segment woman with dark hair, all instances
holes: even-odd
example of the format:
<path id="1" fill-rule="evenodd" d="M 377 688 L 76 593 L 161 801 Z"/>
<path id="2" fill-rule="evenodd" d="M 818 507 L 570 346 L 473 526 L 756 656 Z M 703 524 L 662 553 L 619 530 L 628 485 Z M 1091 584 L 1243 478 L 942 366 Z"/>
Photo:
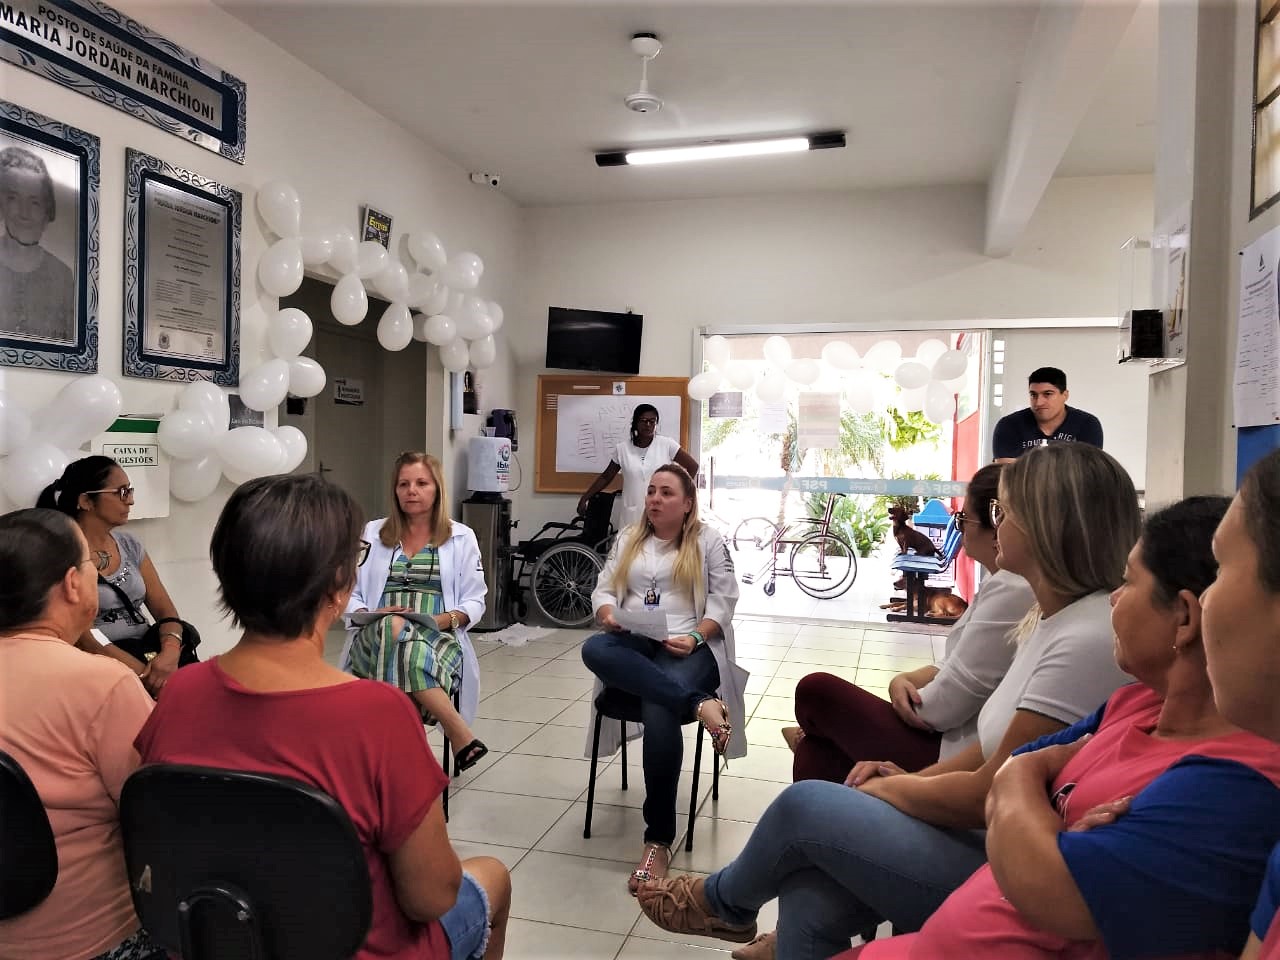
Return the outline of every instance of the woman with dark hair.
<path id="1" fill-rule="evenodd" d="M 677 440 L 657 434 L 659 415 L 657 408 L 647 403 L 641 403 L 634 408 L 630 424 L 629 439 L 619 443 L 610 462 L 581 497 L 578 503 L 577 513 L 585 516 L 588 503 L 592 496 L 606 488 L 621 471 L 623 479 L 622 493 L 621 526 L 628 526 L 641 520 L 644 515 L 649 479 L 659 466 L 673 462 L 679 465 L 693 477 L 698 474 L 699 465 Z"/>
<path id="2" fill-rule="evenodd" d="M 477 539 L 471 528 L 450 519 L 442 466 L 436 458 L 420 452 L 404 452 L 396 459 L 391 474 L 391 514 L 366 525 L 362 537 L 371 545 L 369 562 L 361 567 L 344 613 L 349 637 L 339 663 L 356 676 L 394 684 L 410 696 L 427 719 L 439 722 L 453 749 L 459 774 L 473 766 L 489 752 L 470 728 L 479 703 L 479 665 L 466 628 L 483 616 L 487 591 Z"/>
<path id="3" fill-rule="evenodd" d="M 661 465 L 649 479 L 645 518 L 619 535 L 600 575 L 591 599 L 597 620 L 604 631 L 585 640 L 581 658 L 596 676 L 595 696 L 607 686 L 633 695 L 641 701 L 642 726 L 627 735 L 643 737 L 645 835 L 642 857 L 628 884 L 632 893 L 643 880 L 666 875 L 676 831 L 676 795 L 683 751 L 681 725 L 697 718 L 709 732 L 715 754 L 734 758 L 746 755 L 744 694 L 747 675 L 735 662 L 732 622 L 739 586 L 723 536 L 699 521 L 694 481 L 680 465 Z M 621 610 L 664 613 L 669 636 L 649 637 L 629 632 L 618 622 Z M 621 745 L 616 726 L 608 723 L 602 730 L 600 752 L 609 756 Z M 591 755 L 594 710 L 588 722 L 587 756 Z"/>
<path id="4" fill-rule="evenodd" d="M 91 632 L 87 629 L 76 645 L 90 653 L 104 653 L 130 666 L 153 696 L 158 697 L 178 666 L 195 660 L 194 651 L 176 608 L 139 538 L 120 529 L 129 519 L 134 490 L 125 471 L 110 457 L 93 455 L 69 463 L 62 475 L 41 493 L 36 505 L 56 509 L 75 520 L 85 535 L 98 577 L 99 610 Z M 139 610 L 143 605 L 159 626 L 158 644 L 150 645 L 145 638 L 153 625 Z"/>
<path id="5" fill-rule="evenodd" d="M 136 741 L 143 761 L 204 765 L 292 777 L 327 792 L 345 808 L 363 845 L 372 887 L 372 924 L 356 960 L 496 960 L 502 956 L 511 888 L 505 866 L 490 857 L 459 861 L 448 839 L 440 798 L 449 783 L 429 749 L 419 717 L 408 698 L 387 684 L 356 679 L 324 661 L 324 634 L 343 612 L 370 545 L 360 539 L 360 510 L 345 491 L 315 476 L 276 476 L 252 480 L 236 489 L 224 508 L 213 533 L 210 553 L 223 607 L 245 631 L 233 650 L 179 672 Z"/>
<path id="6" fill-rule="evenodd" d="M 132 742 L 151 711 L 152 702 L 135 676 L 119 662 L 82 653 L 73 646 L 94 620 L 98 602 L 93 559 L 82 531 L 64 515 L 45 509 L 26 509 L 0 516 L 0 685 L 0 749 L 15 759 L 32 781 L 48 815 L 56 843 L 58 875 L 50 896 L 29 911 L 0 923 L 0 960 L 161 960 L 165 956 L 141 930 L 132 905 L 120 833 L 118 803 L 123 783 L 140 763 Z M 22 866 L 5 862 L 6 873 Z"/>

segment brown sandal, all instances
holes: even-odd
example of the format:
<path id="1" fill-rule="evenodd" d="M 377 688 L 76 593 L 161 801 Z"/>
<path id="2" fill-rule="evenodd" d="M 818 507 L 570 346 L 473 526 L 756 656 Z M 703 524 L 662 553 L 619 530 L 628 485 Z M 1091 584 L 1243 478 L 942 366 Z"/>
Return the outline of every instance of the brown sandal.
<path id="1" fill-rule="evenodd" d="M 780 729 L 781 735 L 791 752 L 796 752 L 798 745 L 805 738 L 805 733 L 802 727 L 798 726 L 787 726 Z"/>
<path id="2" fill-rule="evenodd" d="M 636 869 L 632 873 L 628 881 L 628 890 L 632 896 L 636 896 L 637 892 L 641 885 L 655 879 L 662 879 L 666 877 L 671 858 L 671 849 L 669 845 L 656 843 L 646 843 L 642 857 Z"/>
<path id="3" fill-rule="evenodd" d="M 721 757 L 725 754 L 729 745 L 732 732 L 732 725 L 729 719 L 728 710 L 724 701 L 716 698 L 708 697 L 699 703 L 696 710 L 696 717 L 710 736 L 715 753 Z M 725 719 L 720 724 L 713 724 L 703 719 L 702 715 L 704 706 L 709 703 L 716 703 L 720 708 Z"/>
<path id="4" fill-rule="evenodd" d="M 776 960 L 777 946 L 777 935 L 774 931 L 759 935 L 749 943 L 731 953 L 732 960 Z"/>
<path id="5" fill-rule="evenodd" d="M 637 895 L 641 910 L 655 925 L 672 933 L 705 936 L 738 943 L 747 943 L 755 938 L 758 926 L 754 921 L 745 925 L 729 924 L 703 908 L 695 892 L 695 886 L 702 880 L 689 875 L 679 875 L 672 878 L 654 880 L 642 885 Z"/>

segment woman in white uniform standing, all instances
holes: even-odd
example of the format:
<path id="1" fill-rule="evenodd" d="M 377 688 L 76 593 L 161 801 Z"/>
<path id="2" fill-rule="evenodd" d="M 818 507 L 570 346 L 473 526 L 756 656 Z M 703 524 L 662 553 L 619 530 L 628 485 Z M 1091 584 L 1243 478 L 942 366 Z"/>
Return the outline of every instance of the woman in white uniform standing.
<path id="1" fill-rule="evenodd" d="M 660 414 L 652 404 L 641 403 L 633 411 L 629 439 L 618 444 L 612 460 L 578 501 L 578 513 L 585 516 L 588 502 L 592 496 L 606 488 L 621 470 L 623 477 L 621 527 L 626 527 L 640 520 L 644 513 L 646 494 L 650 478 L 659 467 L 672 462 L 677 463 L 696 479 L 699 467 L 698 463 L 675 439 L 657 434 Z"/>

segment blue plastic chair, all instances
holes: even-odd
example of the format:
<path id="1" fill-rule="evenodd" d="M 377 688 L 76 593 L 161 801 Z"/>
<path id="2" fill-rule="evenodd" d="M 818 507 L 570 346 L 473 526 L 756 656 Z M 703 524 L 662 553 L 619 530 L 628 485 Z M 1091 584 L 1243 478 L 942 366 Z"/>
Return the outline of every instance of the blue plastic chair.
<path id="1" fill-rule="evenodd" d="M 952 515 L 946 524 L 940 553 L 933 556 L 920 556 L 910 553 L 898 555 L 891 564 L 892 568 L 903 574 L 907 600 L 905 612 L 900 614 L 890 613 L 886 618 L 893 622 L 953 623 L 955 618 L 926 618 L 927 607 L 925 586 L 930 577 L 940 575 L 950 567 L 959 551 L 962 539 L 962 528 Z"/>

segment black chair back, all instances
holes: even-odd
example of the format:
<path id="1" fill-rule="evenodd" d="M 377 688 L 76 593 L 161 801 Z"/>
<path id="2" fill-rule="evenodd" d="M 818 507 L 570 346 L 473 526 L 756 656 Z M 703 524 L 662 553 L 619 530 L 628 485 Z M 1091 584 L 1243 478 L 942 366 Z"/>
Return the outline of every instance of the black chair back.
<path id="1" fill-rule="evenodd" d="M 7 920 L 27 912 L 45 900 L 55 885 L 58 873 L 56 845 L 49 819 L 37 791 L 21 765 L 6 753 L 0 750 L 0 920 Z"/>
<path id="2" fill-rule="evenodd" d="M 236 957 L 257 960 L 347 960 L 366 939 L 372 914 L 370 882 L 362 845 L 345 810 L 332 797 L 308 784 L 279 776 L 184 765 L 155 764 L 141 768 L 127 779 L 121 795 L 121 818 L 128 874 L 134 905 L 143 927 L 158 944 L 188 960 Z"/>

